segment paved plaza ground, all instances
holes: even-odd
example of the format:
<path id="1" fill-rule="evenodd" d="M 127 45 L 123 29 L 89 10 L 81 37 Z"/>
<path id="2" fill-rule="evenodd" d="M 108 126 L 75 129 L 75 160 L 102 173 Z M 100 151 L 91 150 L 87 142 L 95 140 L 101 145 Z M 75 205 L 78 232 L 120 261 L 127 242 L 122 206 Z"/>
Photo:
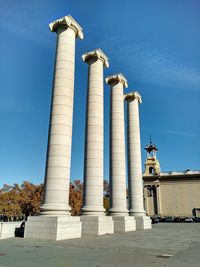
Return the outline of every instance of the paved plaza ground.
<path id="1" fill-rule="evenodd" d="M 80 239 L 76 239 L 63 241 L 51 242 L 18 238 L 13 238 L 5 240 L 0 240 L 0 267 L 79 267 L 103 267 L 112 266 L 119 267 L 134 266 L 149 267 L 153 266 L 156 267 L 169 266 L 171 267 L 200 266 L 200 223 L 161 223 L 157 225 L 153 225 L 153 230 L 148 230 L 95 237 L 84 237 Z"/>

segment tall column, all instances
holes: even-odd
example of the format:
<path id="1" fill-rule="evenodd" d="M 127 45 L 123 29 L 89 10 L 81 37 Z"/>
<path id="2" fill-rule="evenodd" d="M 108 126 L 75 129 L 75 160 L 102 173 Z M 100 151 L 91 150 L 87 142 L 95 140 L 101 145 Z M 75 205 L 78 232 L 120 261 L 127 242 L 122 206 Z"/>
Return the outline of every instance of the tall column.
<path id="1" fill-rule="evenodd" d="M 99 49 L 86 53 L 82 57 L 83 61 L 88 64 L 88 82 L 87 105 L 86 119 L 85 142 L 84 174 L 84 190 L 82 214 L 83 215 L 82 219 L 83 225 L 83 233 L 103 234 L 108 233 L 101 229 L 99 231 L 99 217 L 105 217 L 105 210 L 103 206 L 103 161 L 104 145 L 103 140 L 104 130 L 103 101 L 104 90 L 103 85 L 103 67 L 108 67 L 109 65 L 107 56 Z M 98 226 L 94 231 L 95 224 Z M 96 218 L 87 218 L 96 216 Z"/>
<path id="2" fill-rule="evenodd" d="M 75 43 L 76 37 L 83 38 L 82 29 L 78 24 L 71 16 L 68 16 L 52 22 L 49 26 L 51 31 L 57 33 L 57 45 L 55 62 L 54 79 L 52 99 L 48 146 L 46 164 L 45 183 L 45 187 L 43 204 L 41 207 L 41 215 L 64 215 L 69 214 L 70 209 L 68 204 L 71 156 L 72 129 L 73 109 L 74 87 L 75 52 Z"/>
<path id="3" fill-rule="evenodd" d="M 148 197 L 149 199 L 148 194 L 149 194 L 148 191 L 147 185 L 145 185 L 144 188 L 144 208 L 147 214 L 149 214 L 148 201 Z"/>
<path id="4" fill-rule="evenodd" d="M 125 140 L 124 117 L 124 97 L 123 88 L 128 86 L 126 78 L 121 74 L 116 74 L 106 78 L 106 83 L 110 85 L 111 90 L 110 105 L 110 168 L 109 166 L 110 174 L 110 203 L 109 214 L 114 216 L 121 215 L 127 215 L 128 213 L 126 199 L 126 181 L 125 146 Z"/>
<path id="5" fill-rule="evenodd" d="M 68 204 L 69 194 L 70 167 L 71 159 L 72 128 L 73 112 L 74 84 L 75 54 L 75 45 L 76 37 L 83 39 L 82 27 L 70 16 L 66 16 L 53 22 L 49 26 L 51 31 L 57 33 L 57 44 L 56 51 L 54 75 L 52 99 L 47 152 L 45 177 L 44 198 L 41 208 L 41 216 L 36 216 L 39 218 L 29 218 L 26 226 L 25 237 L 32 237 L 57 240 L 79 237 L 81 236 L 81 224 L 80 219 L 65 215 L 70 215 L 70 208 Z"/>
<path id="6" fill-rule="evenodd" d="M 110 103 L 110 168 L 109 166 L 110 174 L 110 202 L 109 215 L 113 216 L 114 224 L 114 228 L 115 232 L 124 231 L 128 231 L 134 230 L 134 225 L 133 218 L 124 218 L 128 216 L 126 196 L 126 171 L 125 148 L 125 139 L 124 104 L 124 94 L 123 90 L 129 86 L 126 79 L 120 72 L 119 74 L 115 74 L 106 78 L 106 83 L 110 85 L 111 92 Z"/>
<path id="7" fill-rule="evenodd" d="M 145 229 L 151 228 L 151 222 L 150 218 L 145 216 L 143 197 L 143 182 L 142 175 L 141 152 L 140 132 L 139 111 L 139 103 L 142 103 L 141 97 L 138 92 L 134 92 L 126 95 L 126 99 L 128 107 L 127 108 L 127 112 L 128 122 L 127 120 L 128 128 L 128 175 L 129 197 L 129 213 L 131 216 L 135 216 L 136 222 L 136 228 L 140 228 Z"/>
<path id="8" fill-rule="evenodd" d="M 162 212 L 161 199 L 161 195 L 160 184 L 157 184 L 156 187 L 156 191 L 157 201 L 158 215 L 162 216 Z"/>

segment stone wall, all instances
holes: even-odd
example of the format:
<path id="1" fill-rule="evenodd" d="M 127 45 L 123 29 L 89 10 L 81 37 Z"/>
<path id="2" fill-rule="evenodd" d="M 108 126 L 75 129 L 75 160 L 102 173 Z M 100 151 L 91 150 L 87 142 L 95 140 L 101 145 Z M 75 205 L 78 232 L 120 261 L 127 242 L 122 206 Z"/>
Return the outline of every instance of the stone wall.
<path id="1" fill-rule="evenodd" d="M 20 227 L 20 226 L 22 222 L 1 222 L 0 225 L 0 239 L 4 239 L 8 238 L 15 237 L 15 229 Z"/>
<path id="2" fill-rule="evenodd" d="M 162 215 L 167 216 L 193 216 L 192 212 L 194 208 L 199 208 L 200 206 L 200 180 L 195 181 L 187 180 L 181 179 L 183 180 L 169 181 L 162 181 L 160 187 L 161 195 Z"/>
<path id="3" fill-rule="evenodd" d="M 200 200 L 199 196 L 200 188 L 200 174 L 195 174 L 191 173 L 186 175 L 171 175 L 165 176 L 161 174 L 161 176 L 151 175 L 153 176 L 143 176 L 144 186 L 145 208 L 148 215 L 175 216 L 194 216 L 194 208 L 200 208 Z"/>

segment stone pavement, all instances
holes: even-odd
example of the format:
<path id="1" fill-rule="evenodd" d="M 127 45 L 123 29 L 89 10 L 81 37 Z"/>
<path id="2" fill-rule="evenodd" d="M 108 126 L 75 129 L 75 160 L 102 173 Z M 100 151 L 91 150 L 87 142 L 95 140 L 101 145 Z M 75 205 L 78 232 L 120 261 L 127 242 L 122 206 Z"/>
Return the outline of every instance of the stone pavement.
<path id="1" fill-rule="evenodd" d="M 90 267 L 105 267 L 109 266 L 122 267 L 130 266 L 139 267 L 137 266 L 146 267 L 162 267 L 166 266 L 175 267 L 183 267 L 187 266 L 194 267 L 200 266 L 200 224 L 191 223 L 161 223 L 157 225 L 153 225 L 153 229 L 101 236 L 89 236 L 77 239 L 53 242 L 27 239 L 13 238 L 5 240 L 0 240 L 0 267 Z"/>

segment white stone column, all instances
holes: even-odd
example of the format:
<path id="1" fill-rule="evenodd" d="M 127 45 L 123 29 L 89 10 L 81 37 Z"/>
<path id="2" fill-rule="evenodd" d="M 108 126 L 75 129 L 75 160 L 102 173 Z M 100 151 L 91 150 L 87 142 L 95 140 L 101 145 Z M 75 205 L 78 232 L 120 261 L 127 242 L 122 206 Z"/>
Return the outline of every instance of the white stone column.
<path id="1" fill-rule="evenodd" d="M 120 216 L 128 215 L 127 205 L 126 200 L 126 174 L 125 151 L 125 138 L 124 115 L 124 96 L 123 89 L 128 86 L 126 78 L 121 74 L 115 74 L 106 78 L 106 83 L 110 85 L 111 92 L 110 101 L 110 164 L 109 168 L 110 172 L 110 203 L 109 214 L 113 216 Z"/>
<path id="2" fill-rule="evenodd" d="M 148 214 L 148 191 L 147 186 L 144 186 L 144 208 L 147 214 Z"/>
<path id="3" fill-rule="evenodd" d="M 127 119 L 128 129 L 128 176 L 129 198 L 129 213 L 131 216 L 135 216 L 136 224 L 136 228 L 140 228 L 145 229 L 151 228 L 151 221 L 149 217 L 145 216 L 143 197 L 143 182 L 142 175 L 141 152 L 140 130 L 139 113 L 139 103 L 142 103 L 141 97 L 138 92 L 133 92 L 126 95 L 127 106 L 127 113 L 128 121 Z"/>
<path id="4" fill-rule="evenodd" d="M 160 193 L 161 189 L 160 191 L 161 187 L 160 189 L 160 184 L 157 184 L 156 187 L 156 191 L 157 203 L 158 215 L 162 216 L 162 212 L 161 197 L 161 191 Z"/>
<path id="5" fill-rule="evenodd" d="M 49 25 L 51 31 L 57 33 L 57 44 L 55 64 L 54 79 L 52 99 L 48 146 L 47 155 L 45 179 L 45 188 L 43 205 L 41 207 L 41 215 L 64 215 L 69 214 L 70 209 L 68 204 L 71 156 L 72 129 L 73 111 L 74 85 L 75 53 L 75 43 L 76 37 L 83 38 L 82 29 L 70 16 L 68 16 L 53 22 Z"/>
<path id="6" fill-rule="evenodd" d="M 124 110 L 124 94 L 123 90 L 129 86 L 126 79 L 120 72 L 119 74 L 115 74 L 106 78 L 106 83 L 110 85 L 111 92 L 110 101 L 110 164 L 109 168 L 110 172 L 110 202 L 109 215 L 113 216 L 114 226 L 114 232 L 126 231 L 130 231 L 135 230 L 135 221 L 133 217 L 129 217 L 127 208 L 126 191 L 126 171 L 125 148 L 125 133 Z"/>
<path id="7" fill-rule="evenodd" d="M 51 110 L 49 130 L 48 145 L 46 161 L 45 183 L 43 203 L 41 207 L 41 217 L 37 219 L 32 218 L 33 224 L 38 220 L 40 220 L 40 226 L 43 227 L 42 230 L 38 227 L 34 229 L 35 233 L 35 237 L 37 237 L 36 232 L 42 239 L 42 234 L 44 234 L 44 238 L 57 239 L 64 239 L 76 237 L 80 237 L 81 231 L 81 225 L 80 220 L 68 217 L 68 220 L 66 215 L 70 215 L 70 208 L 68 204 L 69 196 L 70 167 L 71 161 L 72 126 L 73 116 L 74 81 L 75 57 L 75 45 L 76 37 L 83 39 L 82 27 L 70 16 L 66 16 L 53 22 L 49 26 L 51 31 L 57 33 L 57 41 L 55 63 Z M 26 237 L 32 237 L 34 233 L 32 231 L 31 220 L 28 225 L 30 231 L 26 231 Z M 50 237 L 45 231 L 46 227 L 50 236 L 50 230 L 47 228 L 51 226 L 52 232 Z M 47 218 L 39 219 L 45 215 L 46 217 L 53 216 L 57 218 Z M 72 223 L 78 227 L 73 228 L 72 226 L 68 227 Z M 59 230 L 60 221 L 62 230 Z M 52 225 L 58 225 L 54 227 L 54 229 Z"/>
<path id="8" fill-rule="evenodd" d="M 108 67 L 109 65 L 107 56 L 99 49 L 86 53 L 82 57 L 83 61 L 88 64 L 88 83 L 87 104 L 86 119 L 85 142 L 84 172 L 84 191 L 82 213 L 82 217 L 81 219 L 83 223 L 83 233 L 88 234 L 103 234 L 113 232 L 111 218 L 105 218 L 105 210 L 103 206 L 103 161 L 104 145 L 103 141 L 104 129 L 103 102 L 104 89 L 103 86 L 103 67 Z M 109 222 L 109 226 L 105 228 L 105 220 Z"/>

